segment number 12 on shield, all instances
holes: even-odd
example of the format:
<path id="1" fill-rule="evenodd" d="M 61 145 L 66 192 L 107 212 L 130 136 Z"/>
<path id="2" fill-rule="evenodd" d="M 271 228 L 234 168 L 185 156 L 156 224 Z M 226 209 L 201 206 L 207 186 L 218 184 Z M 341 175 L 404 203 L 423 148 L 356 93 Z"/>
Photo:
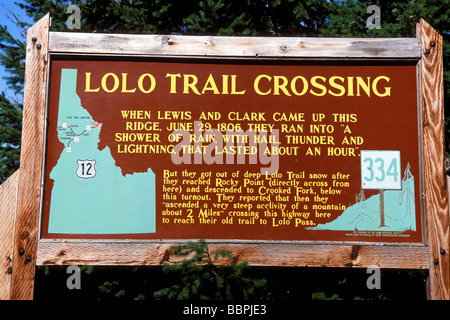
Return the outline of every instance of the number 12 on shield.
<path id="1" fill-rule="evenodd" d="M 361 189 L 401 189 L 401 172 L 400 151 L 364 150 L 360 150 L 361 166 Z"/>

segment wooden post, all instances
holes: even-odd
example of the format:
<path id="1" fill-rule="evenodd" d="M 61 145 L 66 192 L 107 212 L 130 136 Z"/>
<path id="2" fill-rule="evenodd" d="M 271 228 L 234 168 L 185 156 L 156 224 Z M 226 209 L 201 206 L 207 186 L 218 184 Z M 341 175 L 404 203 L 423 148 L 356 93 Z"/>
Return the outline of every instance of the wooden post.
<path id="1" fill-rule="evenodd" d="M 37 241 L 38 237 L 38 227 L 40 204 L 42 169 L 44 126 L 44 120 L 46 97 L 48 51 L 48 38 L 50 22 L 50 16 L 48 14 L 27 30 L 26 68 L 25 75 L 23 125 L 22 130 L 21 159 L 20 173 L 18 182 L 19 190 L 18 199 L 17 218 L 15 226 L 14 249 L 12 268 L 11 300 L 29 300 L 33 298 Z"/>
<path id="2" fill-rule="evenodd" d="M 444 107 L 443 84 L 443 44 L 442 37 L 427 23 L 422 18 L 416 28 L 417 37 L 421 39 L 422 53 L 420 64 L 421 84 L 421 100 L 423 136 L 423 163 L 424 221 L 425 239 L 429 249 L 430 268 L 427 284 L 427 298 L 433 300 L 450 300 L 450 284 L 449 219 L 448 202 L 445 167 L 444 138 Z"/>
<path id="3" fill-rule="evenodd" d="M 18 170 L 7 179 L 0 187 L 0 257 L 0 300 L 10 300 L 11 281 L 14 241 L 14 226 L 16 218 L 17 199 L 18 191 L 18 176 L 20 171 Z"/>
<path id="4" fill-rule="evenodd" d="M 382 189 L 378 190 L 380 191 L 380 227 L 385 227 L 385 221 L 384 204 L 384 190 Z"/>

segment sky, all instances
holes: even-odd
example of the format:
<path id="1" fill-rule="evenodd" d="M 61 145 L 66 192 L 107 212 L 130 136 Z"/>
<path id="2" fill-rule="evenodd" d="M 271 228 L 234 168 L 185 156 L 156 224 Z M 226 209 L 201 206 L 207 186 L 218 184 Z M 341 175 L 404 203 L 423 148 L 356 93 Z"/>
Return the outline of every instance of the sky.
<path id="1" fill-rule="evenodd" d="M 30 23 L 32 23 L 32 19 L 27 16 L 23 10 L 22 10 L 16 5 L 14 3 L 19 1 L 9 0 L 0 0 L 0 25 L 7 25 L 7 29 L 16 39 L 21 37 L 19 30 L 13 21 L 10 20 L 10 18 L 14 19 L 9 11 L 13 12 L 18 18 Z M 2 77 L 9 75 L 9 74 L 5 72 L 4 68 L 0 64 L 0 92 L 5 91 L 8 97 L 13 96 L 12 90 L 8 89 L 6 82 Z"/>

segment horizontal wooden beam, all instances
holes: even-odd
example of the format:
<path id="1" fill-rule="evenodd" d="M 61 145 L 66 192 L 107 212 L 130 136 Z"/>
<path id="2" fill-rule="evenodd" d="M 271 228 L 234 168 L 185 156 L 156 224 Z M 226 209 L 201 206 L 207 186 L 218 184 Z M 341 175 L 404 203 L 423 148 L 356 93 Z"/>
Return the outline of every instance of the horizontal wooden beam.
<path id="1" fill-rule="evenodd" d="M 309 59 L 314 58 L 369 58 L 392 59 L 417 59 L 421 58 L 420 40 L 416 38 L 314 38 L 282 37 L 224 37 L 202 36 L 152 35 L 106 34 L 60 32 L 50 32 L 49 39 L 49 52 L 64 54 L 96 54 L 121 55 L 152 55 L 194 57 L 206 56 L 229 57 L 263 58 L 280 57 Z"/>
<path id="2" fill-rule="evenodd" d="M 365 268 L 376 265 L 381 268 L 410 269 L 429 269 L 428 247 L 421 245 L 415 245 L 358 244 L 304 243 L 256 243 L 231 243 L 207 242 L 211 251 L 219 249 L 232 250 L 235 261 L 247 261 L 252 266 L 281 266 L 312 267 L 338 267 Z M 180 242 L 153 242 L 131 241 L 116 242 L 96 241 L 78 241 L 40 240 L 38 246 L 37 265 L 142 265 L 159 265 L 165 261 L 171 263 L 180 262 L 180 258 L 172 256 L 171 246 Z"/>

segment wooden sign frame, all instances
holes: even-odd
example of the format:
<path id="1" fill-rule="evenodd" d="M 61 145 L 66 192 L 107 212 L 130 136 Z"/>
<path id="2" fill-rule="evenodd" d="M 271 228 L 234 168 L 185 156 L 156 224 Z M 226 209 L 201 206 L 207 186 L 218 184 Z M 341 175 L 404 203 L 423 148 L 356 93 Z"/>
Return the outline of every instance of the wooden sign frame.
<path id="1" fill-rule="evenodd" d="M 164 261 L 174 261 L 170 250 L 171 246 L 182 241 L 177 240 L 72 240 L 40 239 L 40 219 L 43 179 L 48 71 L 50 55 L 91 55 L 174 57 L 193 58 L 210 57 L 228 59 L 281 59 L 286 58 L 302 60 L 402 60 L 417 61 L 420 83 L 419 105 L 422 111 L 422 184 L 424 244 L 404 244 L 353 242 L 255 241 L 207 240 L 212 250 L 219 248 L 231 250 L 239 261 L 246 260 L 253 266 L 290 266 L 366 268 L 377 264 L 380 268 L 399 269 L 428 269 L 427 299 L 450 299 L 449 218 L 446 175 L 445 177 L 442 37 L 423 20 L 417 25 L 417 38 L 400 39 L 292 38 L 261 38 L 98 34 L 49 32 L 51 16 L 47 15 L 28 30 L 25 81 L 24 112 L 20 169 L 0 189 L 2 202 L 0 219 L 8 218 L 8 236 L 5 247 L 0 247 L 2 252 L 0 285 L 7 290 L 0 289 L 0 299 L 33 299 L 35 265 L 159 265 Z"/>

